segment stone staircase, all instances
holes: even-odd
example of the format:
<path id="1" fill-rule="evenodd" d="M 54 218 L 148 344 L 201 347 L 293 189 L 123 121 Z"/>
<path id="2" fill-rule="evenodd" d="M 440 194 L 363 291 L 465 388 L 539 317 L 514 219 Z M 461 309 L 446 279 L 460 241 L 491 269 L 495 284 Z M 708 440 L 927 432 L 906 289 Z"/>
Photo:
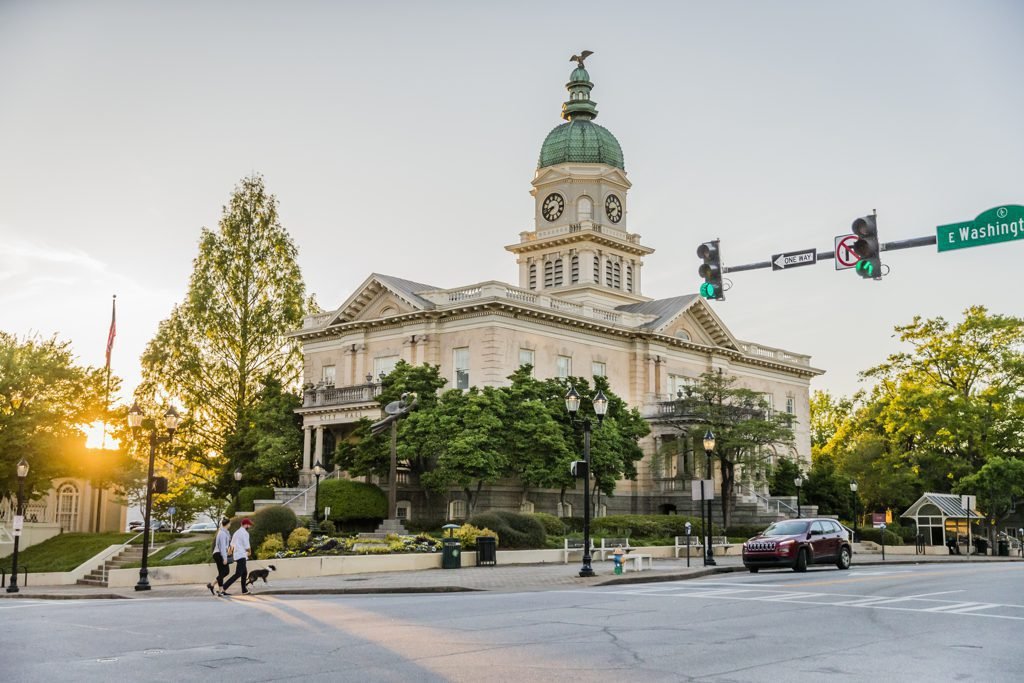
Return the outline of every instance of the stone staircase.
<path id="1" fill-rule="evenodd" d="M 142 544 L 129 546 L 120 553 L 93 570 L 83 578 L 78 580 L 76 584 L 83 585 L 107 587 L 108 584 L 106 578 L 110 570 L 124 568 L 129 565 L 141 563 L 142 557 Z M 150 547 L 150 556 L 162 547 L 155 545 Z"/>
<path id="2" fill-rule="evenodd" d="M 404 528 L 402 521 L 398 519 L 384 519 L 375 532 L 365 532 L 358 535 L 359 538 L 372 539 L 385 539 L 389 534 L 404 535 L 410 535 L 408 531 Z"/>

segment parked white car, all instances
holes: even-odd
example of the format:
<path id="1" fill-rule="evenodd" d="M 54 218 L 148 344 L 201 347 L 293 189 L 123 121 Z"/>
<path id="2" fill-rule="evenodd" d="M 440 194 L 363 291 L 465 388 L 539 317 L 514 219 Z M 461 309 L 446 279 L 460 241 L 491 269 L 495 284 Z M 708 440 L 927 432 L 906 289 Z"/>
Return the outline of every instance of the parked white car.
<path id="1" fill-rule="evenodd" d="M 210 522 L 202 522 L 190 525 L 182 531 L 185 533 L 217 532 L 217 524 Z"/>

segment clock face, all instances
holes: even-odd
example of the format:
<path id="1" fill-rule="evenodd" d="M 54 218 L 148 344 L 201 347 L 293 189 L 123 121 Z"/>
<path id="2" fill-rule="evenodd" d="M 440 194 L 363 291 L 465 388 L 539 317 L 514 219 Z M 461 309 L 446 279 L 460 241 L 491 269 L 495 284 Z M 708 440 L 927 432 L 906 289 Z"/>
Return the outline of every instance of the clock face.
<path id="1" fill-rule="evenodd" d="M 612 223 L 618 223 L 622 217 L 622 206 L 620 200 L 616 195 L 612 194 L 606 198 L 605 207 L 607 216 Z"/>
<path id="2" fill-rule="evenodd" d="M 564 209 L 564 200 L 562 196 L 553 192 L 545 198 L 542 204 L 542 216 L 549 222 L 557 219 L 562 213 Z"/>

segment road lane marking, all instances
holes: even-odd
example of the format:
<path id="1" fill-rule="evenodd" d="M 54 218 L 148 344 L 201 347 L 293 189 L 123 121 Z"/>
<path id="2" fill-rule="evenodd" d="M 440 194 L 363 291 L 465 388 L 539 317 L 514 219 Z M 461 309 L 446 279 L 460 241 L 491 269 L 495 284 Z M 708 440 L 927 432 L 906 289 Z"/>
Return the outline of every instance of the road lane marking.
<path id="1" fill-rule="evenodd" d="M 966 592 L 966 589 L 957 589 L 959 590 L 942 591 L 930 593 L 921 594 L 917 594 L 906 597 L 909 598 L 921 598 L 933 596 L 937 595 L 941 595 Z"/>

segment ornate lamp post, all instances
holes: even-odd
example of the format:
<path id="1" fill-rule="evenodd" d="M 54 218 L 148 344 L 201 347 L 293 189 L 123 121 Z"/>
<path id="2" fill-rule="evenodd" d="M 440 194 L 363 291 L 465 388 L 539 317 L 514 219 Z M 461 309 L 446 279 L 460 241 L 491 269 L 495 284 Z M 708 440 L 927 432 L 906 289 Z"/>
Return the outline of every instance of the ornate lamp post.
<path id="1" fill-rule="evenodd" d="M 148 466 L 145 518 L 142 561 L 139 580 L 135 586 L 136 591 L 149 591 L 151 587 L 148 581 L 148 558 L 153 487 L 153 480 L 154 464 L 156 447 L 158 443 L 168 442 L 172 439 L 180 420 L 178 413 L 172 405 L 164 415 L 163 424 L 167 432 L 167 436 L 160 436 L 155 421 L 149 420 L 146 426 L 150 431 L 150 450 Z M 137 436 L 144 425 L 143 411 L 136 401 L 128 412 L 128 423 L 133 432 Z"/>
<path id="2" fill-rule="evenodd" d="M 584 483 L 584 552 L 579 577 L 593 577 L 595 573 L 591 566 L 590 519 L 590 459 L 591 425 L 589 417 L 584 416 L 581 421 L 584 435 L 584 469 L 582 476 Z M 576 418 L 580 405 L 580 396 L 570 384 L 570 389 L 564 398 L 567 410 L 573 423 L 577 422 Z M 600 389 L 592 400 L 593 409 L 598 418 L 598 424 L 601 425 L 608 408 L 608 400 Z M 577 477 L 581 475 L 577 468 Z"/>
<path id="3" fill-rule="evenodd" d="M 714 558 L 711 540 L 712 518 L 712 505 L 711 500 L 707 500 L 707 526 L 705 530 L 705 543 L 704 566 L 714 566 L 717 564 Z M 707 466 L 708 476 L 711 480 L 711 486 L 712 490 L 707 492 L 709 495 L 713 495 L 713 479 L 712 456 L 716 443 L 715 436 L 709 428 L 703 438 L 703 445 L 707 460 Z M 704 481 L 702 478 L 701 485 L 702 507 L 704 504 L 703 499 L 705 498 Z"/>
<path id="4" fill-rule="evenodd" d="M 801 500 L 800 493 L 803 481 L 802 477 L 798 476 L 794 480 L 794 484 L 796 488 L 797 492 L 798 518 L 802 517 L 802 513 Z"/>
<path id="5" fill-rule="evenodd" d="M 858 542 L 858 508 L 857 503 L 858 501 L 857 496 L 858 484 L 856 480 L 850 480 L 850 488 L 853 501 L 853 541 Z"/>
<path id="6" fill-rule="evenodd" d="M 324 472 L 324 469 L 320 461 L 317 461 L 314 466 L 313 471 L 316 480 L 315 487 L 314 519 L 314 522 L 318 524 L 320 520 L 319 517 L 319 506 L 318 502 L 319 494 L 319 481 Z"/>
<path id="7" fill-rule="evenodd" d="M 19 542 L 23 523 L 24 509 L 24 482 L 29 471 L 29 464 L 24 457 L 17 464 L 16 469 L 18 484 L 18 489 L 14 525 L 14 542 L 12 560 L 12 574 L 11 581 L 5 592 L 14 593 L 20 592 L 17 584 L 18 570 Z"/>

